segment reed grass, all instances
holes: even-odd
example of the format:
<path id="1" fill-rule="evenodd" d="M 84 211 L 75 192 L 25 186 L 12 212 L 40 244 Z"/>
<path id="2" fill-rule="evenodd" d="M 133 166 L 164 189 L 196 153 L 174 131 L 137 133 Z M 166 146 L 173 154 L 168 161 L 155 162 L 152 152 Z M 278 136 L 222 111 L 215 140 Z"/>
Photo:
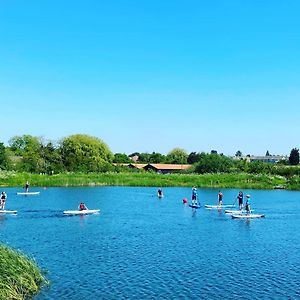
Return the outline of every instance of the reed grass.
<path id="1" fill-rule="evenodd" d="M 0 185 L 5 186 L 17 186 L 22 187 L 27 180 L 29 181 L 31 186 L 38 186 L 42 187 L 55 186 L 67 187 L 68 186 L 147 186 L 151 187 L 184 186 L 188 187 L 192 186 L 196 186 L 204 188 L 241 188 L 264 189 L 272 189 L 276 186 L 283 186 L 288 189 L 291 188 L 300 190 L 299 177 L 295 178 L 291 181 L 282 176 L 267 175 L 259 174 L 235 173 L 205 174 L 200 175 L 196 174 L 159 174 L 148 172 L 136 172 L 118 173 L 114 172 L 100 173 L 63 173 L 55 175 L 43 175 L 27 173 L 19 173 L 0 171 Z"/>
<path id="2" fill-rule="evenodd" d="M 44 276 L 34 261 L 18 251 L 9 248 L 5 246 L 1 245 L 0 248 L 0 300 L 13 300 L 30 299 L 39 292 L 40 288 L 44 285 L 48 283 Z"/>

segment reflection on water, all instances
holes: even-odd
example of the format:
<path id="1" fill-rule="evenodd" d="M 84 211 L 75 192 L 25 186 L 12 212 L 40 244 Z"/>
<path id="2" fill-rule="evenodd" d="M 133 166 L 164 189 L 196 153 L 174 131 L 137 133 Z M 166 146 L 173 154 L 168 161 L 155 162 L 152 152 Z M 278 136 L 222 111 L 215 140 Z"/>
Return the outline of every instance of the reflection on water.
<path id="1" fill-rule="evenodd" d="M 48 276 L 51 282 L 51 287 L 45 290 L 35 299 L 198 299 L 295 299 L 300 297 L 298 289 L 300 249 L 300 233 L 294 228 L 299 228 L 300 222 L 298 207 L 299 192 L 277 191 L 244 191 L 251 194 L 252 206 L 256 213 L 265 213 L 266 219 L 234 220 L 222 210 L 192 209 L 182 203 L 183 196 L 190 194 L 190 189 L 182 188 L 164 188 L 164 199 L 158 199 L 155 188 L 95 187 L 91 188 L 54 188 L 42 189 L 39 197 L 16 197 L 16 189 L 6 189 L 9 196 L 7 203 L 9 209 L 18 209 L 18 215 L 0 215 L 0 240 L 33 256 L 41 267 L 49 271 Z M 100 214 L 81 216 L 63 216 L 63 210 L 76 209 L 82 198 L 90 209 L 101 209 Z M 203 204 L 214 204 L 218 190 L 206 189 L 197 191 Z M 239 190 L 223 190 L 225 204 L 230 204 Z"/>

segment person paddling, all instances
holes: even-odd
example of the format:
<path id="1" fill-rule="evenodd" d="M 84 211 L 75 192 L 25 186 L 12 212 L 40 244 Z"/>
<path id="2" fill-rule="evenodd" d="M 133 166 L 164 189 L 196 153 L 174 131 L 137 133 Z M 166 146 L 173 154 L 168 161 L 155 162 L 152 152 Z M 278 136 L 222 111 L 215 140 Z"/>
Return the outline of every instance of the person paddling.
<path id="1" fill-rule="evenodd" d="M 244 192 L 240 191 L 237 197 L 239 206 L 239 210 L 242 210 L 243 208 L 243 193 Z"/>
<path id="2" fill-rule="evenodd" d="M 219 190 L 218 197 L 218 206 L 222 206 L 223 196 L 222 192 L 220 191 Z"/>
<path id="3" fill-rule="evenodd" d="M 161 188 L 159 188 L 157 194 L 159 198 L 162 198 L 163 196 L 163 192 Z"/>
<path id="4" fill-rule="evenodd" d="M 6 193 L 4 192 L 1 193 L 0 202 L 0 209 L 3 210 L 5 209 L 5 205 L 7 197 Z"/>
<path id="5" fill-rule="evenodd" d="M 192 189 L 192 205 L 198 205 L 198 200 L 197 189 L 198 188 L 194 187 Z"/>
<path id="6" fill-rule="evenodd" d="M 29 183 L 27 180 L 24 187 L 26 193 L 28 193 L 29 189 Z"/>
<path id="7" fill-rule="evenodd" d="M 83 210 L 87 210 L 87 208 L 83 202 L 82 201 L 79 205 L 78 209 L 81 211 Z"/>
<path id="8" fill-rule="evenodd" d="M 246 195 L 247 201 L 246 199 L 245 209 L 247 214 L 250 214 L 251 213 L 251 209 L 250 205 L 249 201 L 250 203 L 250 195 Z"/>

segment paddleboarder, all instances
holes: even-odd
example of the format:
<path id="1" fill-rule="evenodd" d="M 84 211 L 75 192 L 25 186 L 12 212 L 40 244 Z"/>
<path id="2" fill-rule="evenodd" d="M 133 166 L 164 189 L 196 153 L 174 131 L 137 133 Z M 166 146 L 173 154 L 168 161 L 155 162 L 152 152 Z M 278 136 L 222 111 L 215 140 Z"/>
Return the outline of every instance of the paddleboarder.
<path id="1" fill-rule="evenodd" d="M 26 193 L 28 193 L 30 184 L 29 183 L 27 180 L 24 187 Z"/>
<path id="2" fill-rule="evenodd" d="M 163 196 L 163 192 L 161 188 L 159 188 L 157 194 L 159 198 L 162 198 Z"/>
<path id="3" fill-rule="evenodd" d="M 246 200 L 245 209 L 247 214 L 250 214 L 251 210 L 250 205 L 249 201 L 250 203 L 250 195 L 249 194 L 247 195 L 246 196 L 247 199 Z"/>
<path id="4" fill-rule="evenodd" d="M 81 211 L 83 210 L 87 210 L 87 208 L 83 202 L 82 201 L 79 205 L 78 209 Z"/>
<path id="5" fill-rule="evenodd" d="M 197 199 L 198 201 L 197 188 L 194 186 L 192 189 L 192 205 L 197 205 L 198 203 Z"/>
<path id="6" fill-rule="evenodd" d="M 223 195 L 221 191 L 219 191 L 218 196 L 218 205 L 221 206 L 222 206 Z"/>
<path id="7" fill-rule="evenodd" d="M 7 197 L 6 193 L 4 191 L 1 193 L 0 202 L 0 209 L 3 210 L 5 209 L 5 205 Z"/>
<path id="8" fill-rule="evenodd" d="M 244 192 L 240 191 L 237 197 L 239 206 L 239 209 L 242 210 L 243 208 L 243 193 Z"/>

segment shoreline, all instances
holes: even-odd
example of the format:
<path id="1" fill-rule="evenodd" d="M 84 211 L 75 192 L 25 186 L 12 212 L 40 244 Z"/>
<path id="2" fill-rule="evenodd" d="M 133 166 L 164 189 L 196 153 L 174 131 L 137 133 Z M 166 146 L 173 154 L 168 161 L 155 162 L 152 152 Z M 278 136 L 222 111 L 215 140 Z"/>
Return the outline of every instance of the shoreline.
<path id="1" fill-rule="evenodd" d="M 161 174 L 145 172 L 134 172 L 118 173 L 114 172 L 100 173 L 64 173 L 53 175 L 22 173 L 7 171 L 0 171 L 0 187 L 19 187 L 23 188 L 24 184 L 27 180 L 30 182 L 30 187 L 50 187 L 103 186 L 125 186 L 158 187 L 187 187 L 196 186 L 200 188 L 226 188 L 269 189 L 300 190 L 300 176 L 294 176 L 291 178 L 286 178 L 282 176 L 278 176 L 261 174 L 235 173 L 205 174 Z"/>

